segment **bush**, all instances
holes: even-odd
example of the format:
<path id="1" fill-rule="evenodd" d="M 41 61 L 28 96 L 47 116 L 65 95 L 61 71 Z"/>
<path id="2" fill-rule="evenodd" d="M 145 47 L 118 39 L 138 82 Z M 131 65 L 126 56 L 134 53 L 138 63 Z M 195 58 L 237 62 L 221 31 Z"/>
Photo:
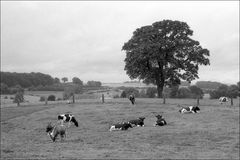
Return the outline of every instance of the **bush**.
<path id="1" fill-rule="evenodd" d="M 214 90 L 210 92 L 210 99 L 217 99 L 223 96 L 230 97 L 236 97 L 238 88 L 236 85 L 233 85 L 229 87 L 226 85 L 222 85 L 220 86 L 219 86 L 217 90 Z"/>
<path id="2" fill-rule="evenodd" d="M 191 98 L 201 98 L 202 99 L 204 94 L 201 88 L 200 88 L 195 85 L 191 86 L 190 85 L 189 89 L 191 92 Z"/>
<path id="3" fill-rule="evenodd" d="M 139 97 L 139 91 L 136 89 L 132 87 L 125 87 L 124 90 L 126 94 L 126 98 L 127 97 L 131 94 L 133 94 L 135 97 Z"/>
<path id="4" fill-rule="evenodd" d="M 20 104 L 20 103 L 24 101 L 24 97 L 23 92 L 19 91 L 15 94 L 15 96 L 13 102 L 13 103 L 17 103 L 18 107 Z"/>
<path id="5" fill-rule="evenodd" d="M 122 91 L 120 98 L 121 97 L 122 98 L 126 98 L 127 96 L 125 91 Z"/>
<path id="6" fill-rule="evenodd" d="M 142 89 L 139 94 L 139 97 L 143 98 L 147 98 L 146 92 L 145 89 Z"/>
<path id="7" fill-rule="evenodd" d="M 113 98 L 119 98 L 119 95 L 114 95 Z"/>
<path id="8" fill-rule="evenodd" d="M 179 86 L 177 85 L 173 86 L 171 86 L 170 91 L 169 97 L 172 98 L 177 98 L 177 97 Z"/>
<path id="9" fill-rule="evenodd" d="M 187 88 L 183 88 L 185 87 L 181 88 L 178 90 L 177 97 L 180 98 L 190 98 L 191 96 L 191 91 Z"/>
<path id="10" fill-rule="evenodd" d="M 157 88 L 153 87 L 148 87 L 150 88 L 147 88 L 146 94 L 148 98 L 154 98 L 157 92 Z"/>
<path id="11" fill-rule="evenodd" d="M 42 101 L 40 102 L 45 101 L 45 97 L 43 96 L 41 96 L 39 101 Z"/>
<path id="12" fill-rule="evenodd" d="M 5 83 L 1 83 L 0 86 L 0 90 L 1 92 L 0 93 L 3 94 L 8 94 L 9 92 L 9 88 Z"/>
<path id="13" fill-rule="evenodd" d="M 48 101 L 55 101 L 56 98 L 55 95 L 49 95 L 48 97 Z"/>

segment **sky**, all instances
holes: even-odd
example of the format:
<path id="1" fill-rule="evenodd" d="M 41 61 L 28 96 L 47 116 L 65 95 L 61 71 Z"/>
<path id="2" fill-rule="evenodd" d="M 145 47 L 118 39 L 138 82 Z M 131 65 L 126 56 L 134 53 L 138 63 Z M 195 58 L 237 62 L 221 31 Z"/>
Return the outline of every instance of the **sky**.
<path id="1" fill-rule="evenodd" d="M 1 71 L 8 72 L 18 72 L 22 73 L 39 72 L 59 78 L 67 77 L 70 82 L 73 77 L 78 77 L 85 83 L 92 80 L 99 81 L 106 83 L 112 82 L 119 83 L 130 80 L 124 69 L 126 53 L 122 49 L 123 44 L 129 40 L 136 29 L 166 19 L 182 21 L 187 23 L 193 31 L 193 39 L 199 41 L 201 46 L 210 50 L 210 66 L 199 66 L 199 79 L 192 82 L 201 81 L 215 81 L 230 84 L 236 84 L 239 80 L 239 1 L 49 1 L 1 1 Z"/>

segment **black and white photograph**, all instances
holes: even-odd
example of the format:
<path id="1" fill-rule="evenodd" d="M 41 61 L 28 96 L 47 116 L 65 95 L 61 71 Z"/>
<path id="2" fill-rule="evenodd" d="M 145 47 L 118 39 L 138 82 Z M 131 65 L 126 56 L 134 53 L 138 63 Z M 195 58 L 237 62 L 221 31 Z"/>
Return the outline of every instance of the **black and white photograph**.
<path id="1" fill-rule="evenodd" d="M 23 159 L 164 159 L 240 159 L 239 129 L 240 107 L 239 52 L 239 0 L 225 1 L 126 1 L 5 1 L 0 1 L 1 13 L 1 18 L 0 97 L 1 102 L 0 139 L 0 160 Z"/>

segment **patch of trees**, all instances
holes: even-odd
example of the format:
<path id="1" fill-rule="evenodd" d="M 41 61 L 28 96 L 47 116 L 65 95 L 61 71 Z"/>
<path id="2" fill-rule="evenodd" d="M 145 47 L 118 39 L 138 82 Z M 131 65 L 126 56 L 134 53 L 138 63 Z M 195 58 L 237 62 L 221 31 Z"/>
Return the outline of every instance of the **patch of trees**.
<path id="1" fill-rule="evenodd" d="M 83 85 L 83 81 L 81 81 L 78 77 L 74 77 L 73 79 L 72 77 L 72 82 L 75 84 L 79 85 Z"/>
<path id="2" fill-rule="evenodd" d="M 217 88 L 220 87 L 222 84 L 223 86 L 223 84 L 219 82 L 205 81 L 197 81 L 195 85 L 203 90 L 208 93 L 213 90 L 219 89 Z"/>
<path id="3" fill-rule="evenodd" d="M 17 91 L 17 86 L 19 86 L 25 89 L 32 91 L 64 91 L 66 87 L 67 88 L 74 86 L 77 94 L 78 93 L 80 92 L 77 90 L 89 90 L 89 88 L 94 89 L 96 89 L 102 86 L 101 82 L 99 81 L 89 81 L 88 80 L 87 85 L 83 85 L 83 81 L 78 78 L 79 77 L 74 77 L 72 78 L 72 82 L 68 82 L 68 78 L 66 76 L 60 79 L 64 82 L 62 83 L 61 83 L 59 78 L 53 78 L 49 75 L 37 72 L 38 73 L 31 72 L 31 73 L 1 72 L 1 81 L 0 86 L 1 94 L 15 94 Z"/>
<path id="4" fill-rule="evenodd" d="M 101 87 L 101 85 L 102 85 L 100 81 L 88 81 L 87 84 L 87 86 L 92 87 Z"/>
<path id="5" fill-rule="evenodd" d="M 223 96 L 231 98 L 238 98 L 236 97 L 240 96 L 240 92 L 239 83 L 238 81 L 237 85 L 232 85 L 228 86 L 223 84 L 217 88 L 217 89 L 210 92 L 210 99 L 217 99 Z"/>
<path id="6" fill-rule="evenodd" d="M 33 72 L 29 73 L 20 73 L 12 72 L 14 73 L 8 72 L 1 72 L 1 83 L 3 83 L 7 85 L 8 87 L 12 87 L 18 85 L 19 85 L 24 88 L 30 87 L 33 86 L 37 86 L 41 85 L 45 86 L 46 85 L 50 85 L 54 84 L 54 78 L 53 78 L 49 75 L 37 72 L 38 73 Z"/>

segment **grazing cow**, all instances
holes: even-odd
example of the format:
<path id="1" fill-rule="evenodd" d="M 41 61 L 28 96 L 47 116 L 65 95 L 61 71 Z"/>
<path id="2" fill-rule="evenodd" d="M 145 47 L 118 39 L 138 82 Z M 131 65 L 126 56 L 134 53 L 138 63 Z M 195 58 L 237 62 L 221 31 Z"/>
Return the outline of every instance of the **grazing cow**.
<path id="1" fill-rule="evenodd" d="M 134 95 L 130 94 L 132 95 L 129 95 L 129 99 L 131 102 L 133 106 L 135 103 L 135 99 Z"/>
<path id="2" fill-rule="evenodd" d="M 154 126 L 163 126 L 168 124 L 166 122 L 162 115 L 156 115 L 157 120 Z"/>
<path id="3" fill-rule="evenodd" d="M 219 101 L 221 104 L 224 103 L 228 102 L 228 98 L 226 97 L 221 97 L 220 96 Z"/>
<path id="4" fill-rule="evenodd" d="M 58 120 L 60 120 L 63 125 L 64 122 L 68 122 L 68 127 L 70 127 L 70 124 L 71 122 L 75 124 L 76 127 L 78 127 L 78 123 L 74 116 L 75 115 L 69 114 L 60 114 L 62 115 L 58 115 Z"/>
<path id="5" fill-rule="evenodd" d="M 186 107 L 182 107 L 179 111 L 181 113 L 196 113 L 200 112 L 200 108 L 197 106 L 190 106 Z"/>
<path id="6" fill-rule="evenodd" d="M 144 126 L 144 121 L 145 117 L 139 117 L 139 118 L 134 120 L 130 120 L 129 123 L 134 126 Z"/>
<path id="7" fill-rule="evenodd" d="M 124 123 L 119 123 L 115 124 L 110 127 L 110 131 L 119 130 L 127 130 L 128 128 L 132 128 L 132 125 L 128 122 L 122 122 Z"/>
<path id="8" fill-rule="evenodd" d="M 66 137 L 66 127 L 63 125 L 57 125 L 53 127 L 51 124 L 52 123 L 49 123 L 46 128 L 46 131 L 54 143 L 58 135 L 60 135 L 62 141 L 64 137 L 65 139 Z"/>

